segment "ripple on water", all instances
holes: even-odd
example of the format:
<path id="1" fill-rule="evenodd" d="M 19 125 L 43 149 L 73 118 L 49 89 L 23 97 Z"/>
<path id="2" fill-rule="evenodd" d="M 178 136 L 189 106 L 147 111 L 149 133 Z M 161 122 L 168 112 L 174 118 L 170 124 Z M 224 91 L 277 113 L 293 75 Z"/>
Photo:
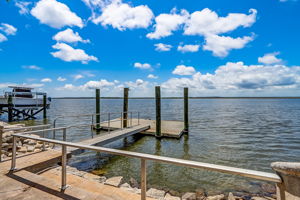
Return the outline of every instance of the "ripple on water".
<path id="1" fill-rule="evenodd" d="M 143 137 L 132 137 L 109 144 L 108 147 L 123 149 L 131 151 L 160 155 L 230 166 L 271 172 L 270 163 L 276 161 L 300 161 L 300 100 L 294 99 L 270 99 L 266 100 L 244 99 L 208 99 L 202 100 L 190 99 L 190 132 L 188 137 L 183 137 L 179 140 L 167 139 L 156 140 L 155 138 L 147 136 Z M 157 188 L 167 188 L 183 192 L 203 188 L 212 193 L 219 191 L 260 191 L 262 182 L 251 179 L 203 170 L 199 170 L 171 165 L 154 162 L 148 162 L 148 184 Z M 140 161 L 136 159 L 97 153 L 90 151 L 73 157 L 70 164 L 83 170 L 101 169 L 108 176 L 123 175 L 127 180 L 131 177 L 139 180 Z M 53 99 L 49 112 L 50 120 L 61 114 L 62 109 L 66 115 L 88 113 L 95 113 L 94 100 L 61 100 Z M 162 118 L 170 120 L 183 120 L 183 100 L 167 100 L 163 99 L 162 104 Z M 141 118 L 155 118 L 155 100 L 129 100 L 129 109 L 141 111 Z M 120 112 L 122 108 L 122 100 L 101 100 L 101 112 Z M 76 141 L 90 137 L 91 132 L 87 129 L 73 129 L 68 132 L 68 141 Z M 90 118 L 75 118 L 58 121 L 58 125 L 89 123 Z"/>

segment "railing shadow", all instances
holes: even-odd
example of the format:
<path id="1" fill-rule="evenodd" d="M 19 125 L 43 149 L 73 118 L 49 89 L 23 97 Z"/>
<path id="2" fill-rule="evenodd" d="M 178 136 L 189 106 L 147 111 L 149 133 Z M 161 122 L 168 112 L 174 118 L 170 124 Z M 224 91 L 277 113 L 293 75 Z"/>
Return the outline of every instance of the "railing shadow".
<path id="1" fill-rule="evenodd" d="M 31 187 L 35 188 L 52 195 L 63 199 L 74 200 L 78 200 L 80 199 L 75 197 L 64 193 L 64 191 L 62 191 L 56 190 L 40 184 L 27 179 L 21 177 L 13 173 L 7 173 L 6 176 L 17 181 L 27 185 Z"/>

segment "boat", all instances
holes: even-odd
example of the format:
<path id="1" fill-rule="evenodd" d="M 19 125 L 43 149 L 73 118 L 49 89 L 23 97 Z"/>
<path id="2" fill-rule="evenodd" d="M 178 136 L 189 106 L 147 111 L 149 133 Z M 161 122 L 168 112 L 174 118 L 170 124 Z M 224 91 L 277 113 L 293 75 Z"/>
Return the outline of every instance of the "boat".
<path id="1" fill-rule="evenodd" d="M 45 109 L 46 109 L 50 108 L 51 98 L 47 97 L 47 93 L 43 92 L 33 92 L 34 88 L 30 87 L 22 86 L 8 86 L 8 88 L 0 98 L 0 114 L 9 113 L 7 114 L 12 116 L 8 116 L 8 118 L 12 117 L 13 118 L 22 118 L 23 114 L 23 118 L 27 119 L 31 118 L 35 119 L 34 115 L 38 114 L 40 112 Z M 12 119 L 7 120 L 10 121 L 14 119 Z"/>

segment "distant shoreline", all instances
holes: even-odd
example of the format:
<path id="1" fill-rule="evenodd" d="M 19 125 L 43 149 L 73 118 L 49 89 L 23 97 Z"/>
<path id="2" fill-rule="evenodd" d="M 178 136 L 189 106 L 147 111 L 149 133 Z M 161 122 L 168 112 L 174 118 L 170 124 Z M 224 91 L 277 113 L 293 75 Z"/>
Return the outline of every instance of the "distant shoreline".
<path id="1" fill-rule="evenodd" d="M 300 99 L 300 97 L 189 97 L 189 99 Z M 95 99 L 95 97 L 52 97 L 52 99 Z M 155 97 L 129 97 L 129 99 L 155 99 Z M 123 97 L 101 97 L 101 99 L 123 99 Z M 162 99 L 183 99 L 183 97 L 162 97 Z"/>

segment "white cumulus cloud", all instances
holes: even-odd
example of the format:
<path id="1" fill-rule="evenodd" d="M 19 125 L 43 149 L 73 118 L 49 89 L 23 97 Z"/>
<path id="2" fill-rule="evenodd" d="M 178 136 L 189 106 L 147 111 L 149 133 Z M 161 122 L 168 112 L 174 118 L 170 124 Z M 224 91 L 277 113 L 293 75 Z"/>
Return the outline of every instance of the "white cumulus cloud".
<path id="1" fill-rule="evenodd" d="M 54 35 L 52 39 L 57 41 L 60 42 L 74 43 L 77 42 L 89 43 L 91 41 L 82 39 L 78 32 L 74 32 L 72 29 L 68 28 L 66 30 L 58 32 L 56 35 Z"/>
<path id="2" fill-rule="evenodd" d="M 185 87 L 189 87 L 195 91 L 193 92 L 208 91 L 215 91 L 212 93 L 216 93 L 228 95 L 228 92 L 246 92 L 250 90 L 261 91 L 263 90 L 268 91 L 285 88 L 300 88 L 300 66 L 290 67 L 282 65 L 246 65 L 242 62 L 229 62 L 224 65 L 220 66 L 216 69 L 214 73 L 201 74 L 200 72 L 195 73 L 191 78 L 172 78 L 162 84 L 163 88 L 167 88 L 174 91 L 179 88 Z"/>
<path id="3" fill-rule="evenodd" d="M 273 52 L 275 53 L 270 53 L 266 54 L 262 57 L 260 57 L 258 58 L 258 62 L 265 64 L 277 64 L 282 62 L 282 59 L 277 58 L 276 56 L 279 55 L 279 52 Z"/>
<path id="4" fill-rule="evenodd" d="M 115 83 L 113 82 L 107 81 L 106 79 L 102 79 L 98 81 L 89 81 L 82 85 L 76 86 L 72 84 L 66 84 L 62 87 L 56 88 L 58 90 L 63 90 L 84 91 L 92 89 L 101 88 L 99 89 L 108 88 L 115 85 Z"/>
<path id="5" fill-rule="evenodd" d="M 147 78 L 152 79 L 157 79 L 159 77 L 152 74 L 149 74 L 147 77 Z"/>
<path id="6" fill-rule="evenodd" d="M 54 47 L 52 48 L 59 50 L 55 52 L 51 52 L 52 56 L 58 58 L 67 62 L 78 61 L 83 62 L 81 63 L 86 64 L 90 61 L 98 61 L 98 58 L 94 56 L 91 56 L 85 53 L 85 51 L 81 49 L 75 49 L 72 47 L 64 43 L 57 43 L 51 47 Z"/>
<path id="7" fill-rule="evenodd" d="M 170 51 L 172 47 L 172 45 L 160 43 L 154 44 L 155 48 L 156 46 L 155 50 L 158 51 Z"/>
<path id="8" fill-rule="evenodd" d="M 202 35 L 219 34 L 226 33 L 232 31 L 241 26 L 244 27 L 250 27 L 256 20 L 256 16 L 257 12 L 254 8 L 249 10 L 250 14 L 248 15 L 240 13 L 230 13 L 225 17 L 219 17 L 217 13 L 207 8 L 203 9 L 203 10 L 192 13 L 189 18 L 185 23 L 184 32 L 185 35 Z"/>
<path id="9" fill-rule="evenodd" d="M 13 26 L 9 24 L 5 23 L 1 23 L 0 30 L 2 31 L 7 35 L 15 35 L 17 31 L 17 30 L 18 29 Z"/>
<path id="10" fill-rule="evenodd" d="M 176 11 L 176 9 L 173 9 L 170 14 L 168 14 L 164 13 L 159 15 L 155 18 L 155 22 L 156 22 L 154 26 L 155 27 L 155 31 L 147 34 L 147 37 L 151 39 L 158 39 L 172 35 L 172 32 L 178 30 L 180 27 L 180 25 L 184 24 L 188 16 L 188 12 L 185 10 L 181 10 L 181 13 L 177 14 Z"/>
<path id="11" fill-rule="evenodd" d="M 121 0 L 115 0 L 109 4 L 102 7 L 102 13 L 100 16 L 94 17 L 93 22 L 96 24 L 102 23 L 100 24 L 103 26 L 111 25 L 112 27 L 117 29 L 121 31 L 128 29 L 143 28 L 147 28 L 152 23 L 153 13 L 149 7 L 145 5 L 135 6 L 137 7 L 132 7 L 131 5 L 124 3 L 123 4 Z"/>
<path id="12" fill-rule="evenodd" d="M 0 42 L 3 42 L 8 40 L 6 36 L 0 33 Z"/>
<path id="13" fill-rule="evenodd" d="M 67 80 L 66 78 L 60 76 L 60 77 L 57 78 L 57 81 L 63 82 Z"/>
<path id="14" fill-rule="evenodd" d="M 37 70 L 41 70 L 42 68 L 36 65 L 25 65 L 21 67 L 25 69 Z"/>
<path id="15" fill-rule="evenodd" d="M 135 68 L 144 69 L 152 69 L 151 65 L 148 63 L 144 63 L 144 64 L 137 62 L 133 64 L 135 65 L 134 66 Z"/>
<path id="16" fill-rule="evenodd" d="M 21 1 L 17 1 L 15 4 L 15 6 L 19 8 L 19 13 L 22 15 L 29 14 L 29 10 L 28 6 L 32 3 L 31 2 Z"/>
<path id="17" fill-rule="evenodd" d="M 188 44 L 186 45 L 179 45 L 177 49 L 179 51 L 183 53 L 188 52 L 195 52 L 199 51 L 199 49 L 200 45 L 194 45 Z"/>
<path id="18" fill-rule="evenodd" d="M 55 0 L 40 0 L 30 12 L 31 14 L 32 15 L 40 21 L 40 23 L 45 24 L 53 28 L 61 28 L 65 26 L 77 26 L 81 28 L 83 27 L 83 23 L 81 18 L 76 15 L 76 13 L 72 12 L 69 7 L 65 4 L 62 3 Z"/>
<path id="19" fill-rule="evenodd" d="M 246 44 L 254 39 L 254 36 L 246 36 L 242 37 L 234 38 L 227 36 L 210 35 L 205 38 L 205 44 L 203 47 L 204 50 L 207 50 L 212 51 L 214 56 L 221 57 L 226 57 L 229 53 L 230 50 L 235 49 L 239 49 L 243 48 Z"/>
<path id="20" fill-rule="evenodd" d="M 78 75 L 73 75 L 74 80 L 76 81 L 80 79 L 84 78 L 84 76 L 80 74 L 76 74 Z"/>
<path id="21" fill-rule="evenodd" d="M 44 78 L 40 80 L 42 81 L 40 82 L 48 83 L 52 82 L 52 79 L 48 78 Z"/>
<path id="22" fill-rule="evenodd" d="M 191 75 L 195 73 L 196 72 L 195 68 L 191 66 L 179 65 L 172 71 L 172 74 L 181 75 Z"/>

